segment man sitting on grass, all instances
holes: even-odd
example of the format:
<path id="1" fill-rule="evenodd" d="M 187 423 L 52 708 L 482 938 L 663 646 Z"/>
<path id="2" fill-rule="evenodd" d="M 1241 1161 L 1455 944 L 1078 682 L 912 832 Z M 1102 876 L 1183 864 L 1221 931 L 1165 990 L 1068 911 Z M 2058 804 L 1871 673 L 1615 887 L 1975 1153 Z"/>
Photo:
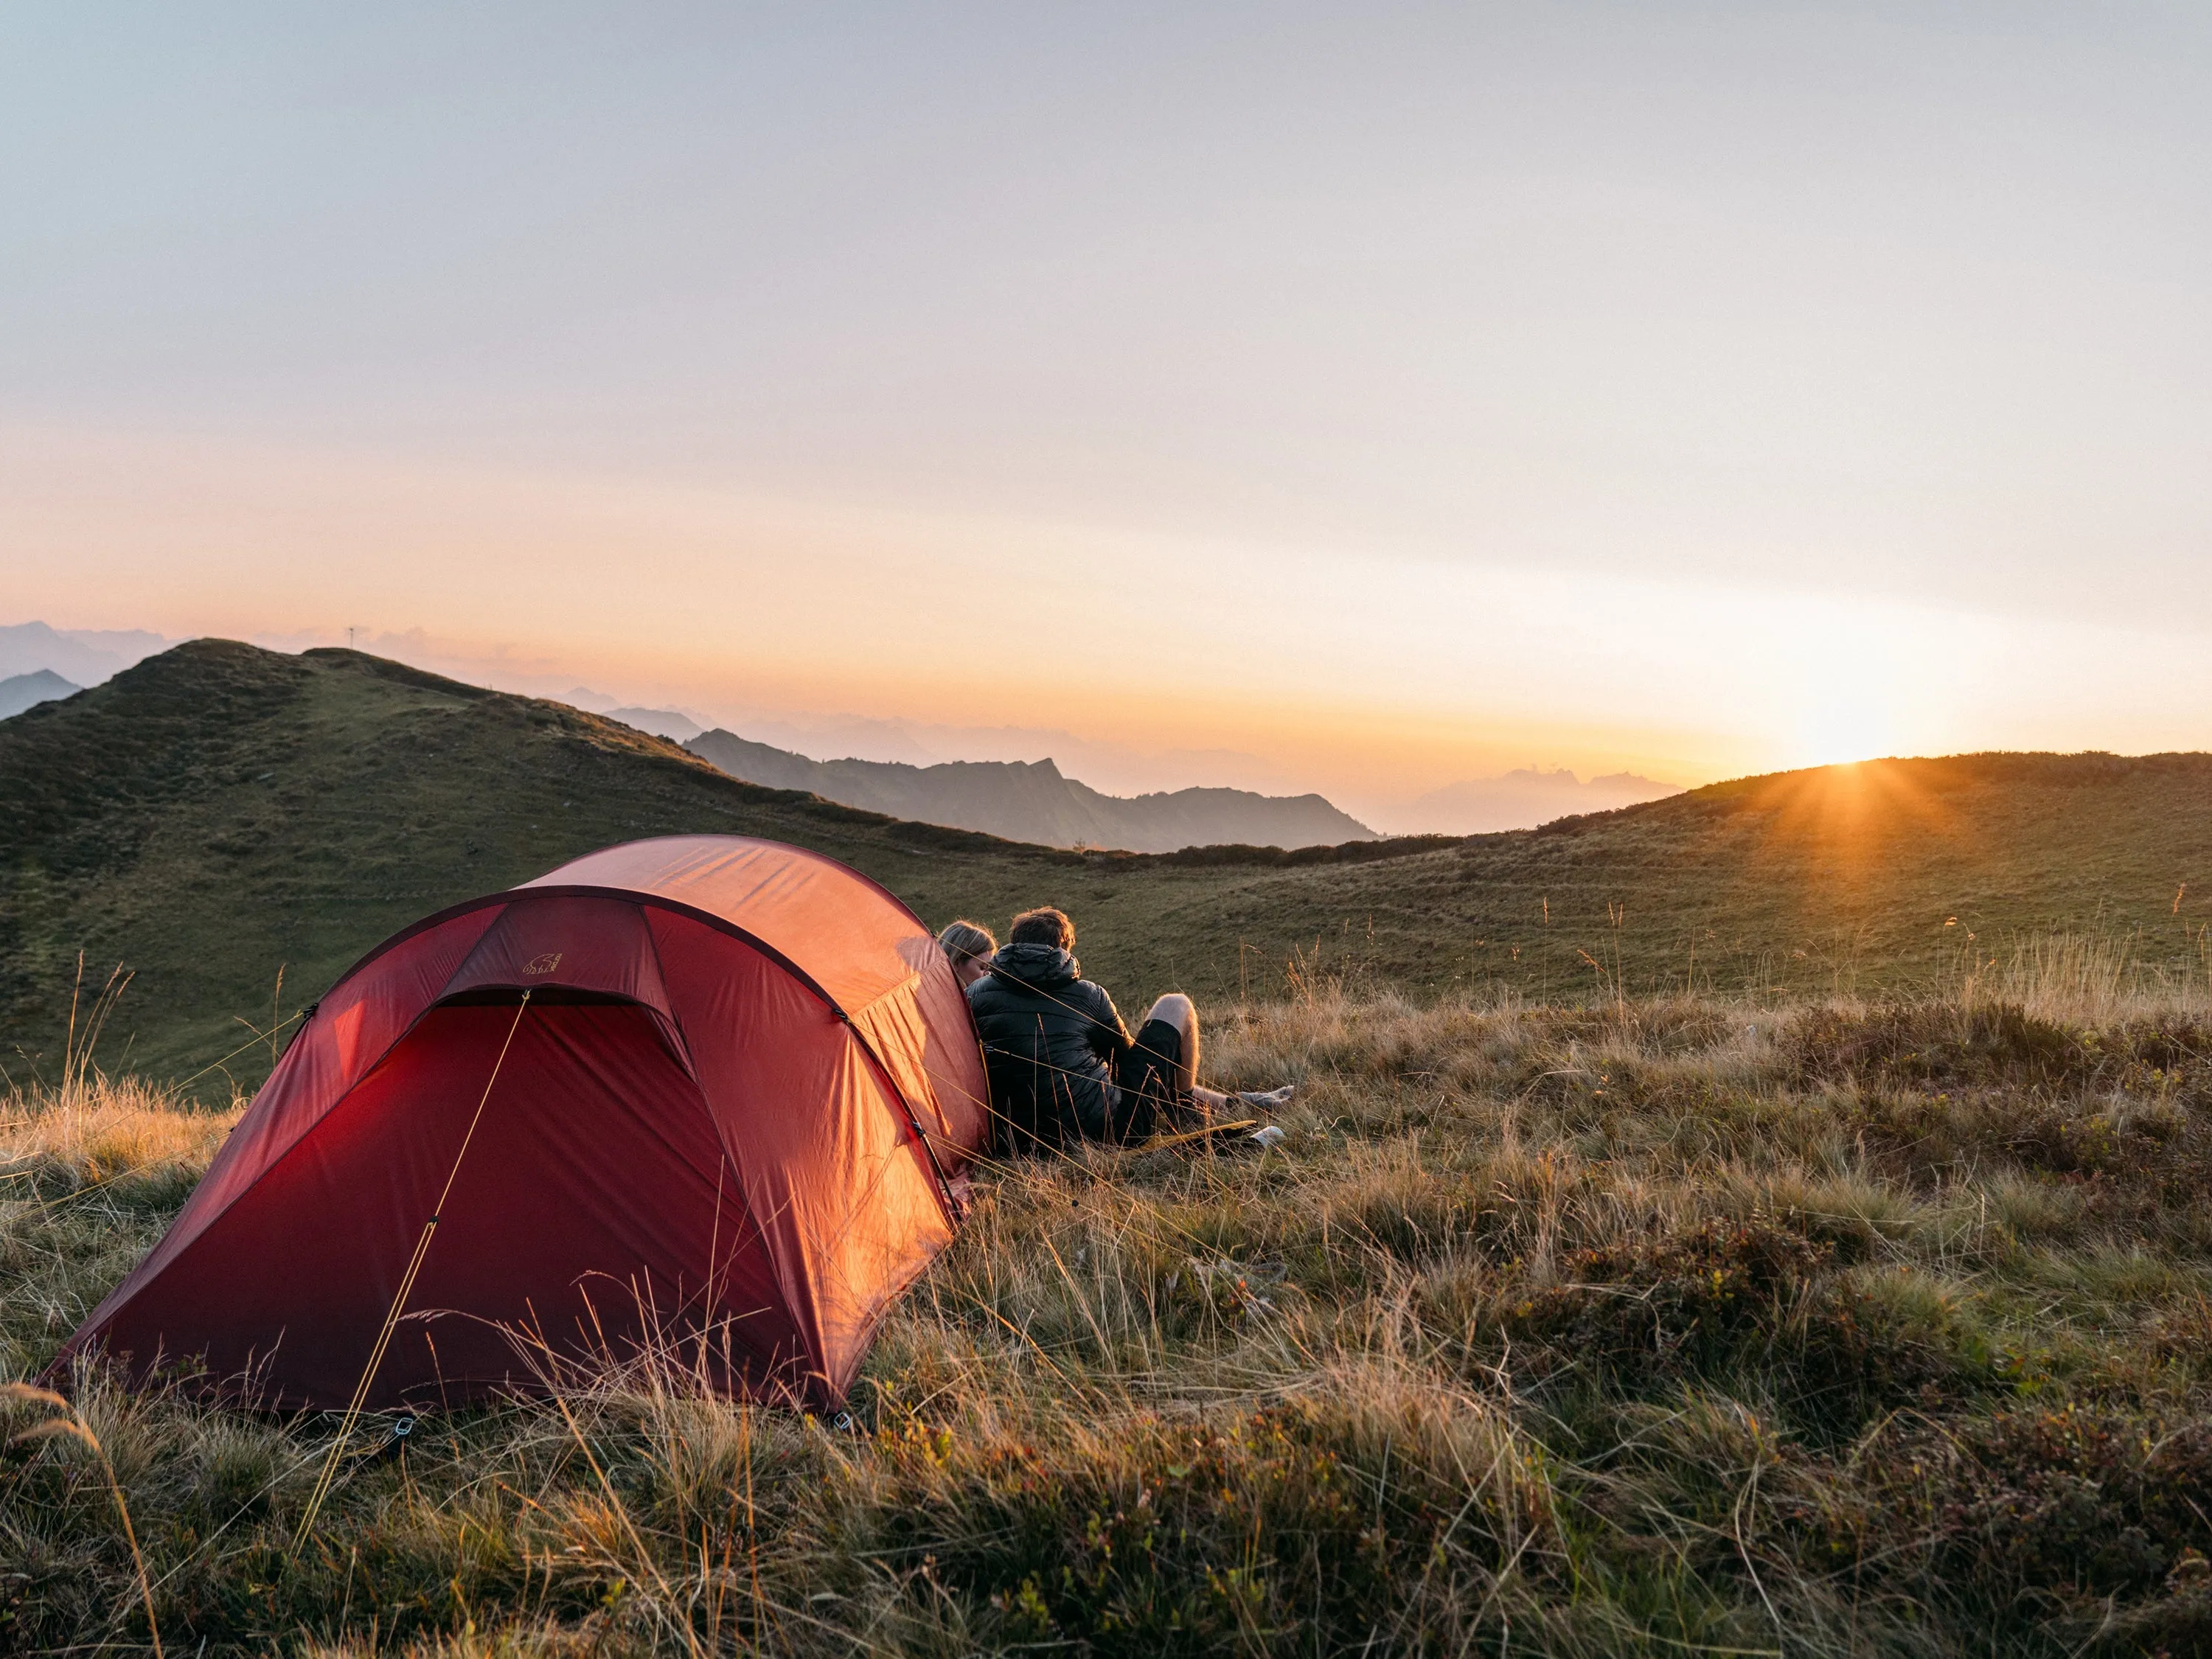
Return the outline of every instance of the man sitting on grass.
<path id="1" fill-rule="evenodd" d="M 1191 999 L 1175 992 L 1158 998 L 1133 1039 L 1106 989 L 1081 977 L 1071 920 L 1056 908 L 1027 911 L 1014 919 L 1008 940 L 966 992 L 981 1042 L 1001 1150 L 1023 1152 L 1088 1139 L 1139 1143 L 1162 1128 L 1202 1126 L 1231 1109 L 1270 1112 L 1289 1103 L 1293 1088 L 1229 1095 L 1196 1085 L 1200 1036 Z"/>

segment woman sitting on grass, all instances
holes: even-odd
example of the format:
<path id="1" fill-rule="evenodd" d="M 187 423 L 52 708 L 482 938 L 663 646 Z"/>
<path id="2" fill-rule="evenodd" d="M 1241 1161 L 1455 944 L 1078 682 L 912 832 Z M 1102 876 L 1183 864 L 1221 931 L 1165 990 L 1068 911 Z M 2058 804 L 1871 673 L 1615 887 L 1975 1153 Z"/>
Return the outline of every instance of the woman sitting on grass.
<path id="1" fill-rule="evenodd" d="M 1289 1103 L 1293 1087 L 1231 1095 L 1197 1085 L 1200 1037 L 1195 1008 L 1189 997 L 1173 992 L 1157 1000 L 1133 1039 L 1106 989 L 1080 976 L 1072 921 L 1057 908 L 1043 908 L 1015 917 L 1007 945 L 993 955 L 966 988 L 984 1054 L 1001 1151 L 1024 1151 L 1089 1139 L 1133 1144 L 1165 1127 L 1202 1127 L 1232 1109 L 1267 1113 Z"/>

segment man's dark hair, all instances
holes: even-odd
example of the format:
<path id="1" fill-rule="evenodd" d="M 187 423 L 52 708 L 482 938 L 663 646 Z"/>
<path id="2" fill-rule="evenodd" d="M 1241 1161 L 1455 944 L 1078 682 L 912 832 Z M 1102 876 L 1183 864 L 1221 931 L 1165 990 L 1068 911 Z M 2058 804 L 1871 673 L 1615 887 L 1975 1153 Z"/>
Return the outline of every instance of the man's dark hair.
<path id="1" fill-rule="evenodd" d="M 1009 936 L 1011 943 L 1042 945 L 1063 950 L 1072 950 L 1075 939 L 1075 930 L 1070 919 L 1059 908 L 1046 907 L 1024 912 L 1013 918 Z"/>

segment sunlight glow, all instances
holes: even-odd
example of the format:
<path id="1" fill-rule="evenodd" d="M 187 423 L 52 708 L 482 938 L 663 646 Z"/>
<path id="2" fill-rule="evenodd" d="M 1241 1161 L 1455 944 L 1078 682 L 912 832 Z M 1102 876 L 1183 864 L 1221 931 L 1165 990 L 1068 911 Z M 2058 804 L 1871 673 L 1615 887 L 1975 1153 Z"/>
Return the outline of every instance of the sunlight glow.
<path id="1" fill-rule="evenodd" d="M 626 705 L 685 708 L 707 725 L 819 716 L 1008 732 L 1037 757 L 1076 742 L 1125 750 L 1115 793 L 1209 782 L 1290 794 L 1316 789 L 1379 830 L 1396 830 L 1424 793 L 1524 768 L 1633 775 L 1677 784 L 1879 757 L 2010 748 L 2154 750 L 2201 745 L 2201 708 L 2212 705 L 2212 658 L 2181 635 L 1952 611 L 1864 595 L 1511 568 L 1400 552 L 1289 548 L 1039 520 L 1012 520 L 750 495 L 650 475 L 478 468 L 451 461 L 216 439 L 148 438 L 0 420 L 0 552 L 9 621 L 246 638 L 287 650 L 347 641 L 476 683 L 554 696 L 581 684 Z M 1039 617 L 1060 618 L 1044 650 L 1030 643 Z M 1143 754 L 1185 753 L 1164 769 Z"/>
<path id="2" fill-rule="evenodd" d="M 1789 745 L 1792 765 L 1808 766 L 1851 763 L 1894 755 L 1903 745 L 1896 712 L 1874 699 L 1845 694 L 1814 702 L 1802 711 Z"/>

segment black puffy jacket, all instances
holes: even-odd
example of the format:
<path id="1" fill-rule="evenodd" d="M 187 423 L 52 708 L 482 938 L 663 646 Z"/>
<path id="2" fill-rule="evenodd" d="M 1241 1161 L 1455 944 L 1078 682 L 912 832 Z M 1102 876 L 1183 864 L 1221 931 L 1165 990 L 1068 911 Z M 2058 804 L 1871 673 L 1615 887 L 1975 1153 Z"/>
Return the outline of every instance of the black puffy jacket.
<path id="1" fill-rule="evenodd" d="M 1112 1121 L 1111 1061 L 1132 1042 L 1111 997 L 1102 987 L 1081 978 L 1079 963 L 1067 951 L 1044 945 L 1015 944 L 1002 947 L 992 959 L 991 970 L 968 988 L 967 995 L 981 1039 L 1002 1150 L 1024 1151 L 1040 1142 L 1052 1146 L 1079 1139 L 1108 1137 Z"/>

